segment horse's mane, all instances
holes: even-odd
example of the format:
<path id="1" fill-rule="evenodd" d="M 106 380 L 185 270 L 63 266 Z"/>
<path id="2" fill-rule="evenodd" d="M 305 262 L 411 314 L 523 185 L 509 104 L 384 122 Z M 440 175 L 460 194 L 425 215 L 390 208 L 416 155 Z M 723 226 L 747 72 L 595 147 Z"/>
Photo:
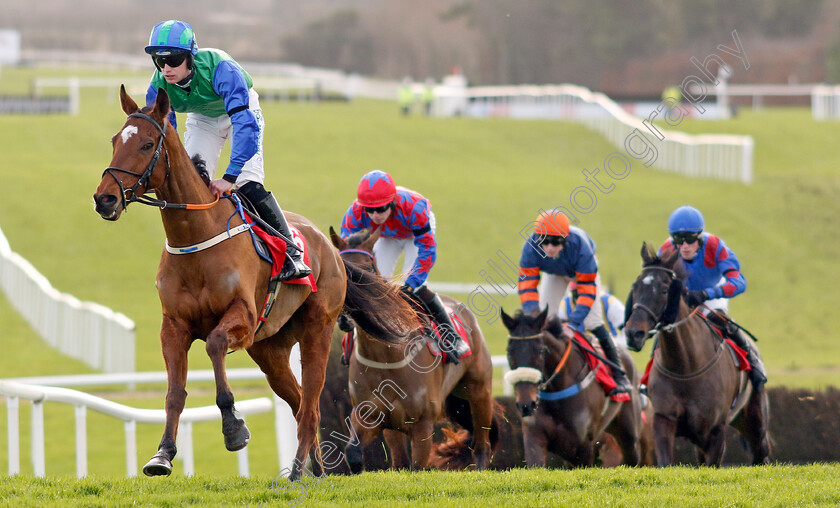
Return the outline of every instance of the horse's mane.
<path id="1" fill-rule="evenodd" d="M 548 320 L 545 326 L 545 330 L 549 333 L 554 337 L 557 338 L 561 337 L 562 333 L 562 322 L 556 315 Z"/>
<path id="2" fill-rule="evenodd" d="M 684 265 L 682 259 L 677 250 L 664 251 L 660 257 L 649 245 L 645 245 L 648 255 L 643 257 L 643 268 L 657 266 L 673 270 L 677 275 L 680 280 L 685 281 L 689 274 Z"/>
<path id="3" fill-rule="evenodd" d="M 202 158 L 200 154 L 195 154 L 191 159 L 194 167 L 198 173 L 204 183 L 209 186 L 210 182 L 210 177 L 206 167 L 206 161 Z"/>
<path id="4" fill-rule="evenodd" d="M 391 284 L 377 274 L 372 273 L 356 263 L 344 260 L 344 264 L 348 278 L 347 290 L 347 295 L 345 307 L 353 321 L 367 333 L 374 338 L 391 343 L 403 343 L 418 322 L 417 314 L 401 296 L 399 287 Z M 374 312 L 377 307 L 380 311 L 382 306 L 389 306 L 390 313 Z M 364 291 L 362 286 L 367 287 Z"/>

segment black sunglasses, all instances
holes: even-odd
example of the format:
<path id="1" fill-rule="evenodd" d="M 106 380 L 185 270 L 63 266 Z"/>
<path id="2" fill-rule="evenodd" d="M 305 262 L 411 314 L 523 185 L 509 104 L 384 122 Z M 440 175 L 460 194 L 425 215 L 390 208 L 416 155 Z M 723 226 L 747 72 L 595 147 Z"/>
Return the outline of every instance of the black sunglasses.
<path id="1" fill-rule="evenodd" d="M 385 212 L 389 209 L 390 205 L 390 203 L 385 205 L 377 207 L 364 207 L 365 212 L 368 214 L 380 213 L 380 214 Z"/>
<path id="2" fill-rule="evenodd" d="M 680 245 L 684 243 L 692 244 L 698 240 L 700 236 L 698 233 L 688 232 L 679 232 L 673 234 L 672 237 L 673 243 L 676 245 Z"/>
<path id="3" fill-rule="evenodd" d="M 152 57 L 153 61 L 158 68 L 163 69 L 167 65 L 172 68 L 180 67 L 185 60 L 187 56 L 187 52 L 180 52 L 169 55 L 153 55 Z"/>
<path id="4" fill-rule="evenodd" d="M 541 240 L 540 245 L 550 245 L 555 246 L 564 245 L 566 241 L 566 238 L 562 236 L 546 236 Z"/>

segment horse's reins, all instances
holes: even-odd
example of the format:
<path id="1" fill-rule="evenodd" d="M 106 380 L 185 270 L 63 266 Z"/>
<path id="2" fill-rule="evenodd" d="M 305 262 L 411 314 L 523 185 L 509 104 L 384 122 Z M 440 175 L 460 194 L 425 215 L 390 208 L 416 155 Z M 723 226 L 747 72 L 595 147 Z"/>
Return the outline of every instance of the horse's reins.
<path id="1" fill-rule="evenodd" d="M 148 185 L 161 154 L 163 153 L 166 165 L 166 173 L 164 182 L 170 173 L 170 166 L 168 152 L 164 147 L 165 129 L 152 117 L 143 113 L 138 112 L 129 114 L 129 118 L 141 118 L 152 123 L 161 135 L 154 153 L 147 167 L 143 173 L 139 173 L 121 168 L 112 166 L 105 169 L 102 174 L 103 178 L 106 173 L 112 177 L 120 188 L 123 209 L 126 210 L 129 203 L 135 202 L 164 209 L 205 210 L 214 206 L 221 200 L 218 194 L 214 202 L 203 204 L 169 203 L 164 200 L 159 200 L 143 195 L 138 196 L 136 192 L 141 185 L 149 191 Z M 125 189 L 121 180 L 116 176 L 115 171 L 138 177 L 137 181 L 130 189 Z M 130 191 L 131 195 L 127 198 L 126 196 Z"/>
<path id="2" fill-rule="evenodd" d="M 660 331 L 670 332 L 684 323 L 693 317 L 700 311 L 701 307 L 709 309 L 705 305 L 701 304 L 694 308 L 685 318 L 670 324 L 663 325 L 659 317 L 648 307 L 639 303 L 633 303 L 633 309 L 639 308 L 647 312 L 656 323 L 654 327 L 650 330 L 648 336 L 652 336 Z M 678 380 L 689 380 L 703 375 L 715 365 L 721 356 L 723 348 L 717 348 L 716 353 L 708 363 L 697 371 L 687 375 L 675 373 L 665 369 L 658 360 L 654 362 L 658 371 L 667 377 Z M 659 270 L 664 271 L 669 274 L 673 281 L 678 277 L 675 271 L 668 268 L 657 266 L 651 266 L 643 269 L 642 274 L 646 270 Z"/>

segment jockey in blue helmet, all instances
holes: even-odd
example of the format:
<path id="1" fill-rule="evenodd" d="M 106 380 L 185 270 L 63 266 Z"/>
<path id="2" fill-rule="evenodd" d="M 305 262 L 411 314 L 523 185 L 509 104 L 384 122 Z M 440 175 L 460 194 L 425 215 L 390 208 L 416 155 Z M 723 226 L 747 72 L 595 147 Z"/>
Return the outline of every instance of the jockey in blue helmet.
<path id="1" fill-rule="evenodd" d="M 688 291 L 685 300 L 692 308 L 704 303 L 703 313 L 715 321 L 715 315 L 710 309 L 727 313 L 729 299 L 742 293 L 746 290 L 746 280 L 740 270 L 740 264 L 734 252 L 717 236 L 704 231 L 705 225 L 703 215 L 696 208 L 686 205 L 678 208 L 669 216 L 668 229 L 670 236 L 659 249 L 659 254 L 673 250 L 678 252 L 689 275 L 684 285 Z M 751 368 L 750 376 L 756 390 L 760 390 L 763 385 L 767 381 L 764 367 L 757 350 L 751 347 L 751 342 L 741 329 L 731 330 L 724 326 L 730 338 L 747 353 Z"/>
<path id="2" fill-rule="evenodd" d="M 186 113 L 184 144 L 189 156 L 201 155 L 211 176 L 215 176 L 219 157 L 226 139 L 232 139 L 230 160 L 222 178 L 211 180 L 210 189 L 220 195 L 234 187 L 253 205 L 259 216 L 271 226 L 272 233 L 285 238 L 287 245 L 287 256 L 278 279 L 285 280 L 303 277 L 312 272 L 304 262 L 302 253 L 296 246 L 282 210 L 272 194 L 264 188 L 263 141 L 264 121 L 257 95 L 253 88 L 251 76 L 224 51 L 208 48 L 198 49 L 193 28 L 183 21 L 169 20 L 157 24 L 152 30 L 145 52 L 151 56 L 156 68 L 147 91 L 147 105 L 153 104 L 160 89 L 167 91 L 173 109 L 169 117 L 172 124 L 177 127 L 174 112 Z"/>

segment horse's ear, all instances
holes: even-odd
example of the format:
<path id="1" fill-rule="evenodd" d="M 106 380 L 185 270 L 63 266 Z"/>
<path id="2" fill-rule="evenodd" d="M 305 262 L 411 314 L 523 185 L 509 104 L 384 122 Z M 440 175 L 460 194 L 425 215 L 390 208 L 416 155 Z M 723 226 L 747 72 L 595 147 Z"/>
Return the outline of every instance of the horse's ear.
<path id="1" fill-rule="evenodd" d="M 128 96 L 123 83 L 120 88 L 120 101 L 122 109 L 126 115 L 130 115 L 137 112 L 139 108 L 134 100 Z"/>
<path id="2" fill-rule="evenodd" d="M 368 241 L 370 241 L 374 243 L 379 239 L 382 233 L 382 229 L 381 227 L 376 229 L 370 234 Z"/>
<path id="3" fill-rule="evenodd" d="M 676 261 L 679 256 L 677 250 L 668 250 L 667 252 L 663 252 L 663 254 L 660 259 L 662 260 L 664 266 L 669 267 L 673 267 Z"/>
<path id="4" fill-rule="evenodd" d="M 541 330 L 544 329 L 547 321 L 548 309 L 547 305 L 536 317 L 536 324 L 537 328 Z"/>
<path id="5" fill-rule="evenodd" d="M 369 236 L 357 247 L 362 250 L 373 252 L 373 246 L 380 237 L 383 229 L 379 228 L 369 234 Z"/>
<path id="6" fill-rule="evenodd" d="M 516 322 L 513 318 L 506 314 L 502 307 L 500 310 L 500 314 L 502 321 L 504 325 L 508 331 L 512 331 L 516 326 Z"/>
<path id="7" fill-rule="evenodd" d="M 651 247 L 646 243 L 648 242 L 643 242 L 641 250 L 641 256 L 643 260 L 644 264 L 648 264 L 653 260 L 654 256 Z"/>
<path id="8" fill-rule="evenodd" d="M 332 226 L 330 226 L 329 231 L 331 240 L 333 244 L 337 249 L 341 250 L 345 250 L 347 247 L 347 243 L 345 240 L 341 239 L 339 235 L 337 234 Z"/>
<path id="9" fill-rule="evenodd" d="M 167 93 L 163 88 L 159 88 L 157 93 L 156 100 L 153 110 L 152 115 L 162 123 L 163 121 L 169 113 L 171 108 L 171 103 Z"/>

